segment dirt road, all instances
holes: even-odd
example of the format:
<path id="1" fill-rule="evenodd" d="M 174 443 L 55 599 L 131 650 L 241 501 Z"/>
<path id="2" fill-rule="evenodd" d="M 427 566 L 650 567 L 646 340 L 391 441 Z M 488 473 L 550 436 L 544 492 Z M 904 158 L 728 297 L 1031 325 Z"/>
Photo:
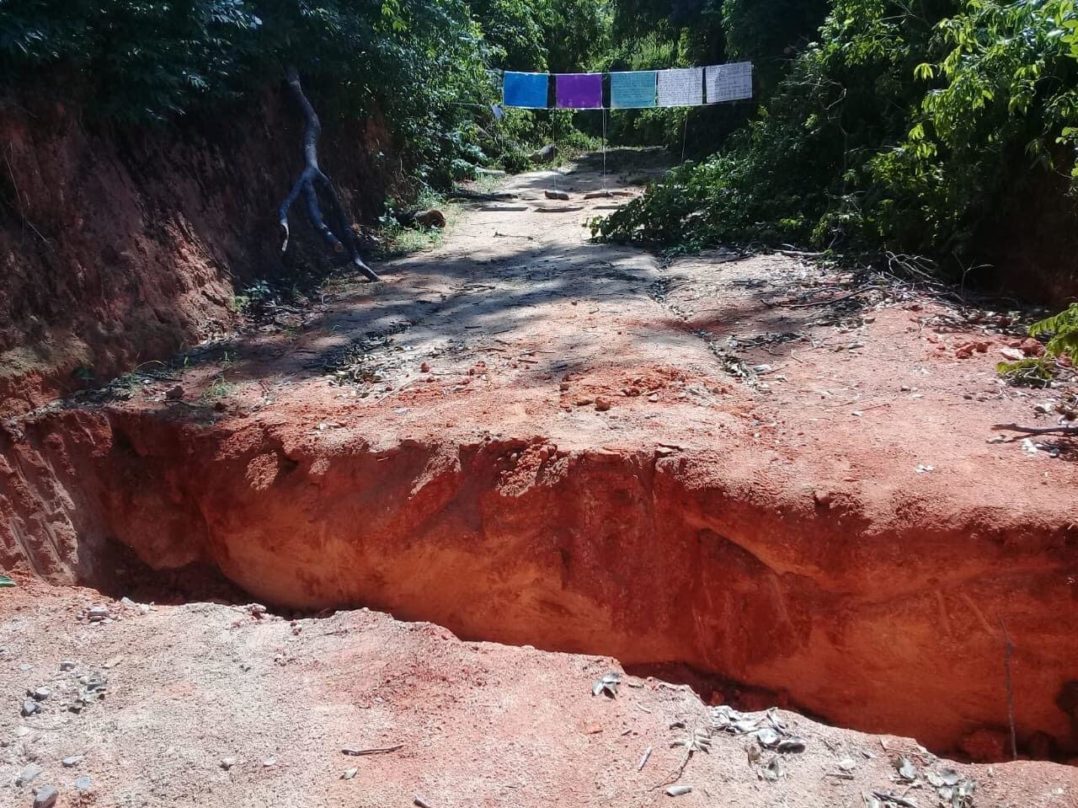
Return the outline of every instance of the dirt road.
<path id="1" fill-rule="evenodd" d="M 94 592 L 29 585 L 14 595 L 0 595 L 4 608 L 0 629 L 0 803 L 13 808 L 31 807 L 33 789 L 51 785 L 61 793 L 57 806 L 182 808 L 291 806 L 295 808 L 402 808 L 424 804 L 437 808 L 493 808 L 497 806 L 764 806 L 863 808 L 862 794 L 905 794 L 922 807 L 943 804 L 932 782 L 974 782 L 977 807 L 1068 808 L 1078 800 L 1078 769 L 1043 762 L 970 767 L 939 760 L 909 740 L 837 730 L 785 711 L 774 714 L 789 735 L 804 740 L 804 752 L 761 751 L 754 731 L 741 736 L 712 726 L 715 718 L 690 690 L 626 675 L 614 698 L 591 695 L 594 682 L 620 667 L 612 660 L 461 641 L 429 624 L 404 624 L 366 610 L 292 621 L 246 608 L 205 603 L 171 606 L 106 601 Z M 26 687 L 51 691 L 31 717 L 19 717 Z M 680 776 L 687 737 L 705 732 L 712 736 L 707 751 L 696 751 Z M 85 616 L 93 605 L 108 605 L 109 622 L 91 623 Z M 917 780 L 903 781 L 895 766 L 908 758 Z M 673 781 L 693 792 L 673 799 L 663 791 Z M 345 750 L 390 749 L 382 754 L 351 756 Z M 761 752 L 755 763 L 746 750 Z"/>
<path id="2" fill-rule="evenodd" d="M 718 687 L 722 696 L 764 691 L 772 703 L 800 706 L 843 726 L 913 735 L 925 744 L 989 760 L 1007 757 L 1010 682 L 1018 743 L 1024 753 L 1063 760 L 1078 753 L 1071 682 L 1078 680 L 1078 527 L 1074 444 L 992 429 L 1006 423 L 1048 425 L 1069 390 L 1028 391 L 998 382 L 994 364 L 1023 346 L 1006 315 L 956 306 L 910 286 L 860 280 L 794 255 L 709 254 L 665 264 L 638 250 L 590 244 L 583 223 L 628 197 L 583 198 L 605 181 L 588 166 L 557 177 L 570 201 L 547 200 L 551 174 L 522 175 L 506 183 L 517 199 L 465 205 L 438 249 L 379 266 L 385 284 L 336 281 L 306 307 L 282 309 L 233 340 L 158 374 L 126 379 L 101 400 L 47 409 L 10 426 L 0 440 L 1 566 L 61 582 L 79 580 L 119 589 L 110 547 L 116 539 L 156 570 L 206 563 L 263 601 L 304 609 L 365 605 L 444 626 L 464 637 L 617 657 L 630 667 L 675 662 L 750 687 Z M 743 804 L 862 804 L 852 781 L 824 776 L 829 791 L 777 794 L 746 767 Z M 586 783 L 558 804 L 648 804 L 668 798 L 620 781 L 608 795 L 575 755 L 550 764 Z M 995 805 L 1074 804 L 1071 770 L 1035 768 L 1036 796 L 995 796 Z M 539 791 L 505 797 L 467 778 L 439 804 L 551 804 Z M 465 698 L 454 663 L 433 672 L 454 700 Z M 994 770 L 1017 783 L 1031 789 L 1021 767 Z M 242 689 L 238 673 L 221 669 L 221 686 Z M 545 727 L 542 743 L 561 744 L 561 728 Z M 17 658 L 45 664 L 13 639 Z M 402 779 L 395 795 L 428 782 Z M 410 703 L 387 728 L 422 708 Z M 179 632 L 190 612 L 170 612 Z M 333 660 L 322 674 L 343 675 Z"/>

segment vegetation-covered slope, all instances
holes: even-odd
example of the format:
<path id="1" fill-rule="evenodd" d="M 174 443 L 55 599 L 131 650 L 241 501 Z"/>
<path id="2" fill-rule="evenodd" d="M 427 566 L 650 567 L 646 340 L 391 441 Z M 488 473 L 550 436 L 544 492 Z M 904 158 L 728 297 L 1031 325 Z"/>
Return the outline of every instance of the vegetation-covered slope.
<path id="1" fill-rule="evenodd" d="M 1009 215 L 1016 215 L 1030 186 L 1053 197 L 1062 221 L 1077 222 L 1073 181 L 1058 182 L 1059 174 L 1072 175 L 1078 123 L 1078 13 L 1072 0 L 1025 0 L 1021 2 L 926 0 L 909 4 L 877 0 L 835 0 L 815 40 L 797 52 L 773 92 L 765 82 L 763 103 L 757 116 L 708 160 L 680 168 L 644 198 L 596 226 L 603 237 L 685 249 L 725 240 L 773 243 L 787 241 L 848 249 L 894 249 L 953 259 L 955 269 L 983 259 L 994 228 Z M 728 37 L 744 37 L 746 28 L 727 17 Z M 754 14 L 785 5 L 775 0 L 753 4 Z M 730 0 L 724 6 L 732 13 L 740 4 Z M 1060 244 L 1070 237 L 1060 228 Z"/>

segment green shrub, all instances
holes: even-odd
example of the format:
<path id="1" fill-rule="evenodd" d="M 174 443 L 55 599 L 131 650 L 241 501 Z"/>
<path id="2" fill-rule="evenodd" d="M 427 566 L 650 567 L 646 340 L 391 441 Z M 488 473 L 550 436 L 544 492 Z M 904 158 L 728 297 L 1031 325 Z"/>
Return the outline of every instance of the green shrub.
<path id="1" fill-rule="evenodd" d="M 803 242 L 818 246 L 873 251 L 891 249 L 956 259 L 954 266 L 968 265 L 981 229 L 1003 205 L 1017 178 L 1031 170 L 1075 170 L 1075 148 L 1078 143 L 1078 13 L 1072 0 L 973 0 L 966 5 L 940 0 L 911 5 L 885 0 L 834 0 L 817 40 L 799 54 L 759 115 L 712 157 L 697 165 L 677 169 L 643 197 L 592 227 L 597 237 L 675 248 L 693 248 L 722 241 Z M 1078 211 L 1072 198 L 1059 198 L 1058 204 L 1072 210 L 1078 226 Z M 753 38 L 732 28 L 730 36 Z"/>
<path id="2" fill-rule="evenodd" d="M 1045 346 L 1047 355 L 1052 357 L 1067 356 L 1074 364 L 1078 365 L 1078 304 L 1072 304 L 1069 308 L 1057 315 L 1033 324 L 1030 329 L 1031 336 L 1049 335 L 1050 339 Z"/>
<path id="3" fill-rule="evenodd" d="M 997 364 L 997 372 L 1001 378 L 1013 385 L 1040 388 L 1047 387 L 1055 376 L 1054 368 L 1045 358 L 1034 357 L 1011 362 L 1005 362 Z"/>

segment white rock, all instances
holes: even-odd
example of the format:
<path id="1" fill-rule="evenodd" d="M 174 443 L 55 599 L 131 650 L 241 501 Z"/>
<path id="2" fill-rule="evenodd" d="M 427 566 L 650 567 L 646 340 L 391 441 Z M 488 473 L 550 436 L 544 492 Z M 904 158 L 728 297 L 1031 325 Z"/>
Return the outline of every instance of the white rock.
<path id="1" fill-rule="evenodd" d="M 22 769 L 20 773 L 16 778 L 15 782 L 16 786 L 23 786 L 29 784 L 40 775 L 43 771 L 42 767 L 34 763 L 30 763 Z"/>

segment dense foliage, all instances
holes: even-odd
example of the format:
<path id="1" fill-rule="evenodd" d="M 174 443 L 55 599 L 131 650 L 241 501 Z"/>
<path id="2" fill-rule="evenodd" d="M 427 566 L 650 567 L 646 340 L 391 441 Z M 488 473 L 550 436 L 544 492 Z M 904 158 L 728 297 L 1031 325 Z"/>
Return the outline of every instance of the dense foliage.
<path id="1" fill-rule="evenodd" d="M 601 54 L 606 47 L 610 24 L 608 3 L 604 0 L 473 0 L 471 6 L 494 50 L 493 59 L 495 66 L 511 70 L 534 71 L 571 72 L 589 69 L 596 54 Z"/>
<path id="2" fill-rule="evenodd" d="M 158 117 L 183 110 L 205 94 L 227 92 L 242 70 L 244 51 L 251 50 L 260 21 L 254 10 L 231 0 L 203 0 L 181 9 L 164 3 L 78 0 L 8 0 L 0 4 L 0 68 L 5 79 L 42 85 L 61 76 L 79 81 L 97 104 L 96 113 L 121 118 Z M 41 69 L 64 68 L 46 77 Z"/>
<path id="3" fill-rule="evenodd" d="M 799 55 L 759 116 L 738 133 L 722 152 L 699 165 L 684 165 L 645 197 L 602 224 L 600 232 L 609 238 L 637 240 L 656 245 L 694 247 L 721 240 L 754 241 L 810 241 L 813 235 L 828 238 L 848 214 L 848 205 L 862 205 L 865 199 L 850 184 L 883 142 L 895 141 L 906 132 L 906 116 L 916 96 L 911 88 L 913 73 L 931 36 L 931 22 L 905 19 L 879 0 L 838 0 L 818 39 Z"/>
<path id="4" fill-rule="evenodd" d="M 281 78 L 285 65 L 295 65 L 318 98 L 340 114 L 356 115 L 377 107 L 389 117 L 416 170 L 423 174 L 443 172 L 461 155 L 467 118 L 456 102 L 477 92 L 493 93 L 481 31 L 464 0 L 193 0 L 181 3 L 149 0 L 6 0 L 0 3 L 0 74 L 23 93 L 62 93 L 83 103 L 90 120 L 138 123 L 168 120 L 178 115 L 257 94 Z"/>
<path id="5" fill-rule="evenodd" d="M 827 0 L 617 0 L 614 9 L 611 53 L 603 62 L 608 69 L 629 70 L 712 64 L 736 60 L 753 61 L 758 88 L 767 91 L 785 71 L 794 54 L 815 34 L 827 11 Z M 751 102 L 691 109 L 657 110 L 620 112 L 612 116 L 611 131 L 615 141 L 631 144 L 663 144 L 676 153 L 696 156 L 712 154 L 732 131 L 744 124 L 754 110 Z"/>
<path id="6" fill-rule="evenodd" d="M 0 0 L 0 92 L 68 97 L 80 103 L 87 120 L 143 124 L 258 97 L 292 64 L 326 116 L 382 111 L 394 130 L 405 169 L 431 185 L 443 184 L 485 161 L 523 168 L 532 149 L 553 138 L 579 141 L 574 125 L 598 134 L 601 117 L 588 113 L 514 111 L 496 121 L 489 106 L 498 100 L 498 69 L 567 71 L 657 68 L 749 58 L 756 68 L 758 102 L 687 110 L 622 111 L 605 118 L 614 143 L 663 143 L 693 158 L 639 199 L 594 227 L 599 237 L 685 250 L 721 241 L 794 242 L 868 251 L 886 248 L 949 258 L 955 266 L 969 266 L 979 246 L 1024 187 L 1041 183 L 1057 208 L 1078 226 L 1078 9 L 1072 0 L 497 0 Z"/>
<path id="7" fill-rule="evenodd" d="M 816 37 L 802 48 L 795 41 L 821 10 L 788 0 L 726 0 L 722 4 L 723 39 L 729 55 L 755 61 L 764 103 L 756 116 L 702 163 L 681 165 L 643 197 L 592 227 L 598 236 L 682 251 L 724 241 L 776 243 L 793 242 L 872 253 L 887 249 L 925 254 L 956 271 L 993 258 L 983 252 L 985 245 L 998 245 L 995 229 L 1014 221 L 1011 232 L 1034 229 L 1031 217 L 1049 212 L 1065 240 L 1078 224 L 1078 4 L 1070 0 L 832 0 Z M 1049 335 L 1048 354 L 1068 354 L 1078 361 L 1078 308 L 1072 308 L 1033 327 L 1038 334 Z M 1022 202 L 1035 199 L 1039 214 L 1021 210 Z M 712 3 L 692 4 L 705 15 Z M 797 55 L 786 66 L 779 62 L 792 51 Z"/>
<path id="8" fill-rule="evenodd" d="M 602 69 L 601 56 L 608 49 L 611 24 L 611 4 L 604 0 L 471 0 L 472 9 L 483 31 L 489 50 L 488 57 L 492 67 L 501 70 L 541 72 L 576 72 Z M 486 121 L 477 126 L 481 145 L 487 156 L 495 158 L 511 171 L 529 167 L 529 153 L 556 139 L 559 146 L 591 146 L 598 144 L 598 137 L 588 138 L 574 124 L 582 124 L 596 137 L 601 131 L 601 120 L 585 112 L 579 119 L 564 111 L 534 111 L 509 109 L 496 125 Z"/>
<path id="9" fill-rule="evenodd" d="M 607 3 L 593 0 L 474 0 L 57 0 L 0 0 L 0 90 L 55 96 L 80 103 L 89 121 L 144 124 L 258 97 L 265 88 L 280 80 L 286 65 L 295 65 L 324 115 L 355 116 L 377 108 L 394 129 L 405 164 L 419 179 L 441 185 L 475 165 L 542 136 L 527 116 L 496 127 L 488 107 L 499 98 L 497 68 L 571 71 L 586 67 L 591 55 L 605 50 L 609 19 Z"/>
<path id="10" fill-rule="evenodd" d="M 596 227 L 605 238 L 690 247 L 723 240 L 812 243 L 824 247 L 893 248 L 965 259 L 980 226 L 1000 205 L 1008 189 L 1036 163 L 1049 170 L 1074 170 L 1078 73 L 1075 45 L 1078 17 L 1072 0 L 972 1 L 960 8 L 947 0 L 924 0 L 910 5 L 882 0 L 835 0 L 816 41 L 801 51 L 757 117 L 710 160 L 678 169 L 642 199 Z"/>

